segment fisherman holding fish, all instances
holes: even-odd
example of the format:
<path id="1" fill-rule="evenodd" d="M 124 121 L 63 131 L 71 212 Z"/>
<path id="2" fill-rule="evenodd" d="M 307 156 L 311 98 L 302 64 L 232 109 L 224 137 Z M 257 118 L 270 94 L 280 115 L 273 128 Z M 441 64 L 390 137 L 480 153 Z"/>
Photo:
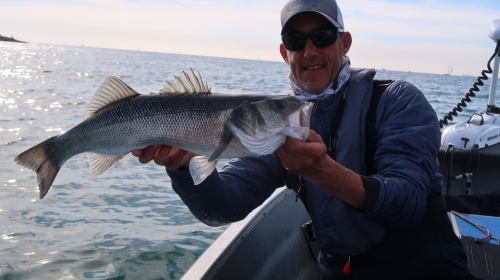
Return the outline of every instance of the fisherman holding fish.
<path id="1" fill-rule="evenodd" d="M 290 0 L 283 8 L 281 15 L 282 33 L 281 55 L 291 69 L 287 78 L 292 90 L 291 95 L 315 103 L 316 107 L 311 118 L 311 129 L 308 141 L 302 141 L 288 137 L 283 145 L 270 155 L 237 159 L 230 162 L 220 171 L 215 170 L 199 185 L 194 185 L 188 172 L 190 160 L 195 154 L 170 146 L 154 146 L 132 152 L 142 164 L 153 160 L 158 164 L 166 166 L 174 189 L 196 217 L 207 225 L 218 226 L 244 219 L 251 211 L 260 205 L 278 188 L 284 185 L 297 191 L 306 206 L 314 224 L 317 240 L 321 248 L 318 263 L 324 279 L 473 279 L 466 266 L 466 257 L 461 243 L 453 231 L 441 196 L 442 178 L 438 171 L 437 155 L 440 144 L 440 131 L 435 112 L 420 91 L 408 82 L 396 81 L 382 86 L 382 93 L 375 110 L 375 124 L 368 124 L 367 117 L 375 93 L 374 70 L 352 70 L 346 55 L 352 43 L 351 34 L 345 30 L 341 11 L 334 0 L 307 1 Z M 366 157 L 370 142 L 377 143 L 373 161 Z M 368 139 L 370 125 L 375 128 L 375 134 Z"/>
<path id="2" fill-rule="evenodd" d="M 75 154 L 84 153 L 88 155 L 92 176 L 98 176 L 132 150 L 141 163 L 153 162 L 166 166 L 173 188 L 195 216 L 207 225 L 218 226 L 241 220 L 284 185 L 296 191 L 310 214 L 319 247 L 318 264 L 324 279 L 471 279 L 462 245 L 452 229 L 441 194 L 442 178 L 438 171 L 437 155 L 440 145 L 440 130 L 435 112 L 419 89 L 405 81 L 376 81 L 374 69 L 352 70 L 347 55 L 352 42 L 351 34 L 345 30 L 341 11 L 334 0 L 291 0 L 282 8 L 281 55 L 290 68 L 287 78 L 292 90 L 290 96 L 253 95 L 249 96 L 210 96 L 210 89 L 197 73 L 184 73 L 157 94 L 141 95 L 117 78 L 107 77 L 90 102 L 84 121 L 63 134 L 52 137 L 17 156 L 15 162 L 37 172 L 37 180 L 41 199 L 46 195 L 62 165 Z M 215 169 L 217 159 L 235 157 L 219 171 Z"/>

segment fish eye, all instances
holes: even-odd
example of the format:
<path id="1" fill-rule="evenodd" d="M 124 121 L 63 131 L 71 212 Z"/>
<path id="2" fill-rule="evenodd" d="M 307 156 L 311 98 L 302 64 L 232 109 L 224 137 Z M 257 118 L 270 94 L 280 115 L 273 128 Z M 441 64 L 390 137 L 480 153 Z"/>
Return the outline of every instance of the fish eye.
<path id="1" fill-rule="evenodd" d="M 283 100 L 275 100 L 272 102 L 272 106 L 276 109 L 282 111 L 286 109 L 287 107 L 287 105 L 285 101 Z"/>

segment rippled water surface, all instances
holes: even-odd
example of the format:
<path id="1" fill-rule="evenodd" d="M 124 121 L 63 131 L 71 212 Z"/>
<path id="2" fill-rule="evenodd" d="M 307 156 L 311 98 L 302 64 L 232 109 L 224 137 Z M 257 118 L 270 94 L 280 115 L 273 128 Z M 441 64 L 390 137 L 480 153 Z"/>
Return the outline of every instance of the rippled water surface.
<path id="1" fill-rule="evenodd" d="M 39 201 L 35 173 L 14 163 L 15 156 L 30 147 L 52 136 L 63 133 L 79 123 L 94 92 L 106 76 L 116 76 L 141 93 L 157 92 L 169 80 L 182 71 L 190 68 L 199 71 L 215 92 L 285 94 L 289 92 L 285 79 L 288 69 L 285 63 L 242 60 L 78 47 L 7 43 L 0 43 L 0 188 L 0 279 L 178 279 L 200 255 L 227 227 L 211 228 L 197 221 L 171 188 L 170 181 L 163 168 L 152 164 L 141 165 L 130 154 L 98 178 L 91 178 L 85 156 L 80 155 L 71 159 L 63 166 L 47 196 Z M 404 79 L 417 85 L 426 95 L 440 118 L 454 106 L 471 86 L 476 78 L 386 71 L 378 71 L 378 79 Z M 473 112 L 485 110 L 489 89 L 489 84 L 455 121 L 465 121 Z M 355 67 L 355 58 L 351 58 Z"/>

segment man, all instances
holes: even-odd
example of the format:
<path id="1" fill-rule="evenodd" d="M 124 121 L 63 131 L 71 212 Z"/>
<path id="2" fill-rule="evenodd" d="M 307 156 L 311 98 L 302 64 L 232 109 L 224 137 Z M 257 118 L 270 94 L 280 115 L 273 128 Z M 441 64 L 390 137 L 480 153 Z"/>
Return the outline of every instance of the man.
<path id="1" fill-rule="evenodd" d="M 200 185 L 194 186 L 187 168 L 193 154 L 173 147 L 151 147 L 133 152 L 143 164 L 152 160 L 166 166 L 174 189 L 197 218 L 208 225 L 217 226 L 240 220 L 270 196 L 275 189 L 284 185 L 297 191 L 310 213 L 321 250 L 318 263 L 324 279 L 471 279 L 462 245 L 453 232 L 440 197 L 442 179 L 438 172 L 437 155 L 440 144 L 440 133 L 435 112 L 418 89 L 406 82 L 398 81 L 388 86 L 378 103 L 376 114 L 376 135 L 378 139 L 375 157 L 375 174 L 368 174 L 365 158 L 365 136 L 366 116 L 370 106 L 375 70 L 351 71 L 346 55 L 352 43 L 351 33 L 345 31 L 341 12 L 334 0 L 304 1 L 290 1 L 284 7 L 281 15 L 282 31 L 281 55 L 290 68 L 288 79 L 295 97 L 315 102 L 316 108 L 311 118 L 311 130 L 309 142 L 304 142 L 289 138 L 274 154 L 231 161 L 219 172 L 215 171 Z M 336 223 L 336 227 L 332 228 L 325 220 Z"/>

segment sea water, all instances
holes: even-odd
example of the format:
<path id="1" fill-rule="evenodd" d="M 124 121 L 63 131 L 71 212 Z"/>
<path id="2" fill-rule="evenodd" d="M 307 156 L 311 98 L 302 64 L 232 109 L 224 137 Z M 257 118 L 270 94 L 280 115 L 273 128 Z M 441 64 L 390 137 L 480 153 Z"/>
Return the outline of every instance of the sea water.
<path id="1" fill-rule="evenodd" d="M 184 70 L 192 69 L 200 72 L 214 92 L 237 94 L 287 94 L 289 89 L 285 78 L 289 70 L 285 63 L 105 49 L 34 44 L 0 43 L 0 279 L 178 279 L 203 252 L 228 226 L 215 228 L 204 225 L 195 218 L 172 189 L 170 181 L 163 168 L 152 163 L 142 165 L 130 154 L 98 178 L 91 178 L 85 156 L 79 155 L 68 160 L 60 171 L 51 189 L 43 200 L 39 199 L 35 173 L 14 163 L 14 158 L 21 152 L 50 137 L 64 133 L 80 122 L 95 91 L 106 76 L 116 76 L 140 93 L 158 92 L 165 84 L 166 80 L 172 80 Z M 378 70 L 376 78 L 404 80 L 411 82 L 422 90 L 440 118 L 457 104 L 475 81 L 476 77 L 450 76 Z M 474 100 L 452 123 L 467 120 L 474 112 L 485 112 L 490 81 L 485 86 Z M 351 58 L 353 67 L 357 67 L 355 58 Z"/>

